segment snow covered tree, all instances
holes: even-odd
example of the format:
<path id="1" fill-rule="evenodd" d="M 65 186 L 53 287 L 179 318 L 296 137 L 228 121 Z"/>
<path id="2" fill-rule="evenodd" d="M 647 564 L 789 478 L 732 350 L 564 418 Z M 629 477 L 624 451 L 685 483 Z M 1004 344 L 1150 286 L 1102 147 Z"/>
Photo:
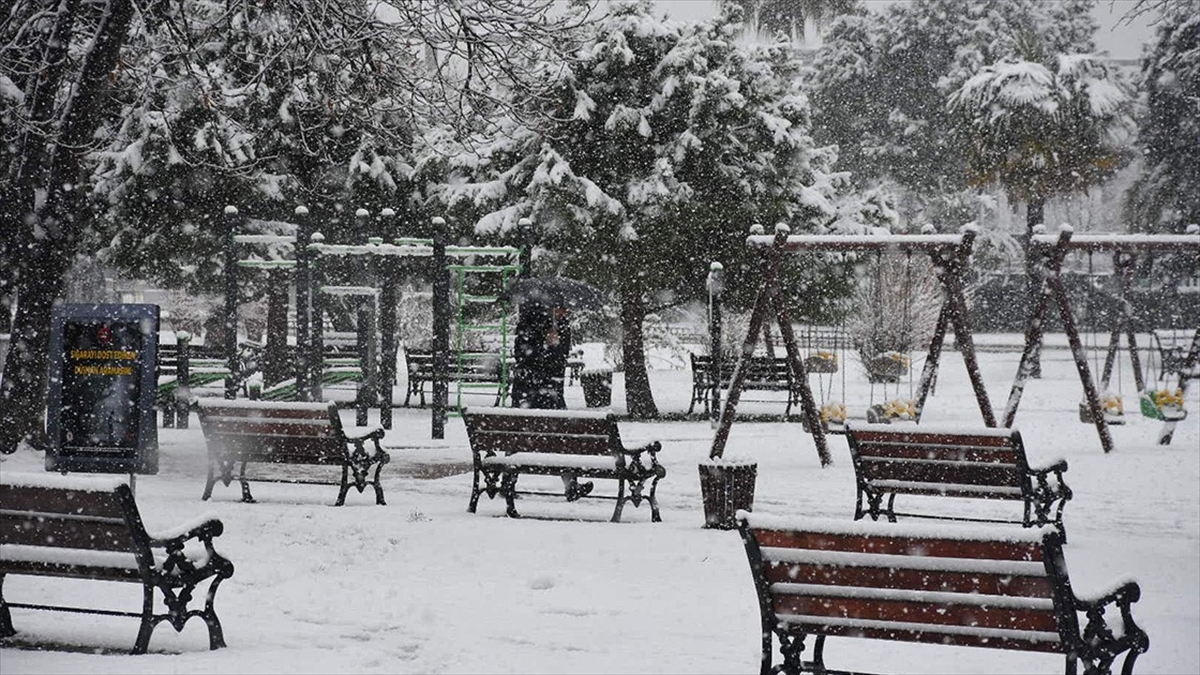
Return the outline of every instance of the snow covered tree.
<path id="1" fill-rule="evenodd" d="M 18 302 L 12 328 L 12 347 L 6 359 L 0 393 L 0 452 L 11 453 L 24 438 L 41 445 L 41 419 L 45 397 L 51 306 L 62 294 L 80 230 L 88 220 L 81 207 L 85 199 L 86 157 L 110 101 L 108 86 L 135 11 L 130 0 L 114 0 L 98 3 L 69 0 L 8 2 L 5 21 L 0 24 L 0 115 L 6 147 L 6 176 L 0 187 L 0 279 L 0 297 L 14 290 Z"/>
<path id="2" fill-rule="evenodd" d="M 482 214 L 476 229 L 483 234 L 514 229 L 518 218 L 528 214 L 542 230 L 546 247 L 559 253 L 563 272 L 618 291 L 628 410 L 637 417 L 657 415 L 646 372 L 642 322 L 656 303 L 702 295 L 709 262 L 719 259 L 732 277 L 730 287 L 750 287 L 758 262 L 748 258 L 744 238 L 751 222 L 825 223 L 837 217 L 833 200 L 841 177 L 826 172 L 831 154 L 815 149 L 809 134 L 808 103 L 797 86 L 800 64 L 792 44 L 751 45 L 737 40 L 741 27 L 737 8 L 728 8 L 718 17 L 700 24 L 667 23 L 653 16 L 651 2 L 614 3 L 559 83 L 551 122 L 533 129 L 515 124 L 481 156 L 461 156 L 441 169 L 452 175 L 439 195 L 452 209 Z"/>
<path id="3" fill-rule="evenodd" d="M 258 3 L 190 0 L 171 6 L 134 38 L 121 79 L 125 86 L 121 114 L 110 121 L 108 144 L 98 156 L 94 191 L 106 226 L 97 229 L 95 246 L 134 275 L 172 287 L 212 288 L 219 277 L 219 213 L 228 202 L 259 218 L 287 219 L 296 204 L 306 204 L 328 241 L 350 241 L 354 210 L 395 208 L 407 223 L 417 219 L 419 200 L 408 178 L 426 130 L 439 125 L 452 135 L 484 128 L 507 104 L 502 91 L 522 91 L 537 97 L 545 86 L 541 73 L 562 59 L 542 58 L 550 44 L 569 44 L 570 19 L 548 17 L 551 1 L 438 3 L 410 2 L 387 7 L 357 0 Z"/>
<path id="4" fill-rule="evenodd" d="M 1131 129 L 1130 97 L 1107 66 L 1097 58 L 1084 54 L 1059 54 L 1052 70 L 1041 63 L 1009 59 L 984 67 L 949 98 L 949 109 L 963 116 L 966 123 L 957 128 L 970 147 L 968 181 L 978 185 L 999 183 L 1015 198 L 1027 202 L 1027 231 L 1043 221 L 1044 202 L 1052 196 L 1083 190 L 1104 180 L 1128 157 L 1128 136 Z"/>
<path id="5" fill-rule="evenodd" d="M 1144 168 L 1142 174 L 1126 197 L 1126 212 L 1133 227 L 1143 231 L 1182 232 L 1189 223 L 1200 223 L 1200 129 L 1200 3 L 1191 3 L 1190 11 L 1169 11 L 1158 25 L 1156 38 L 1142 59 L 1142 76 L 1144 99 L 1143 111 L 1138 123 L 1138 139 L 1143 151 Z"/>
<path id="6" fill-rule="evenodd" d="M 922 221 L 939 216 L 968 190 L 967 142 L 953 130 L 961 121 L 947 109 L 948 97 L 981 68 L 1020 54 L 1024 44 L 1035 42 L 1048 54 L 1090 52 L 1096 27 L 1090 12 L 1096 0 L 1070 0 L 1048 4 L 1039 0 L 984 0 L 968 4 L 953 0 L 918 0 L 890 5 L 880 13 L 860 11 L 836 18 L 827 31 L 813 67 L 814 134 L 819 142 L 838 145 L 839 167 L 850 170 L 857 185 L 872 185 L 888 177 L 908 192 L 909 217 Z"/>
<path id="7" fill-rule="evenodd" d="M 45 361 L 51 303 L 62 294 L 62 278 L 79 250 L 152 280 L 193 290 L 210 287 L 218 268 L 219 229 L 212 218 L 230 201 L 263 220 L 288 215 L 295 203 L 309 203 L 325 228 L 358 207 L 420 208 L 419 196 L 407 181 L 420 135 L 435 125 L 452 132 L 481 129 L 505 112 L 510 91 L 537 99 L 551 80 L 544 74 L 563 66 L 547 48 L 568 43 L 572 27 L 551 0 L 376 3 L 359 0 L 257 2 L 201 0 L 150 4 L 135 12 L 130 1 L 28 0 L 8 4 L 0 32 L 0 131 L 8 180 L 0 183 L 0 252 L 7 263 L 0 272 L 0 300 L 16 291 L 18 310 L 3 385 L 0 449 L 9 451 L 39 428 L 45 392 Z M 569 21 L 586 22 L 587 11 L 572 11 Z"/>

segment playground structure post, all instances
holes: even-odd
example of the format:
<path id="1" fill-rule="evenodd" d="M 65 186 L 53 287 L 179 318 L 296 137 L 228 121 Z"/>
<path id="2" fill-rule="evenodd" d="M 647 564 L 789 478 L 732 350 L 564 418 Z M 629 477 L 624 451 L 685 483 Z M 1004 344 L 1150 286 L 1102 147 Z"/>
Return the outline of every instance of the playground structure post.
<path id="1" fill-rule="evenodd" d="M 313 401 L 310 387 L 311 361 L 310 329 L 311 313 L 311 285 L 309 263 L 311 256 L 307 245 L 312 232 L 309 210 L 303 206 L 297 206 L 294 212 L 297 223 L 295 254 L 296 258 L 295 278 L 296 328 L 295 369 L 296 387 L 298 399 L 302 401 Z"/>
<path id="2" fill-rule="evenodd" d="M 720 379 L 722 352 L 721 345 L 722 341 L 721 296 L 725 287 L 724 271 L 721 263 L 715 261 L 710 264 L 710 269 L 706 281 L 706 285 L 709 295 L 710 368 L 709 379 L 711 390 L 711 400 L 710 413 L 712 424 L 716 425 L 720 418 Z"/>
<path id="3" fill-rule="evenodd" d="M 189 427 L 190 404 L 191 395 L 190 390 L 190 333 L 184 330 L 179 330 L 175 332 L 176 342 L 176 379 L 179 384 L 175 392 L 175 427 L 181 429 L 185 429 Z"/>
<path id="4" fill-rule="evenodd" d="M 322 283 L 323 271 L 317 257 L 310 257 L 309 277 L 311 310 L 310 324 L 311 328 L 309 350 L 309 401 L 322 401 L 322 385 L 324 362 L 324 328 L 323 323 L 325 299 L 320 290 Z M 324 236 L 319 232 L 314 232 L 310 235 L 308 247 L 319 246 L 324 240 Z"/>
<path id="5" fill-rule="evenodd" d="M 531 219 L 527 218 L 521 218 L 518 222 L 518 234 L 520 241 L 520 249 L 519 262 L 520 268 L 519 277 L 524 278 L 532 276 L 532 252 L 534 241 L 535 233 Z"/>
<path id="6" fill-rule="evenodd" d="M 369 407 L 373 404 L 378 387 L 374 357 L 376 352 L 374 348 L 375 336 L 375 317 L 373 296 L 360 295 L 356 309 L 356 351 L 362 378 L 355 393 L 356 426 L 367 426 Z M 363 243 L 378 245 L 383 240 L 370 237 L 369 228 L 369 211 L 361 208 L 356 210 L 354 219 L 355 239 Z M 370 286 L 373 276 L 372 263 L 374 256 L 356 256 L 355 283 L 361 287 Z"/>
<path id="7" fill-rule="evenodd" d="M 450 283 L 446 260 L 447 228 L 445 219 L 436 216 L 432 220 L 433 238 L 431 268 L 433 273 L 432 290 L 433 339 L 432 344 L 432 368 L 433 372 L 431 418 L 431 438 L 444 440 L 449 388 L 448 358 L 450 327 Z"/>
<path id="8" fill-rule="evenodd" d="M 397 264 L 392 256 L 385 256 L 379 263 L 383 268 L 383 279 L 379 304 L 379 320 L 380 342 L 379 374 L 380 424 L 385 429 L 392 429 L 393 388 L 397 378 L 396 366 L 397 352 L 396 328 L 397 282 Z M 386 207 L 380 211 L 380 231 L 389 235 L 395 234 L 395 210 Z"/>
<path id="9" fill-rule="evenodd" d="M 242 219 L 237 208 L 231 204 L 224 208 L 224 283 L 225 287 L 224 350 L 228 365 L 229 374 L 225 380 L 225 399 L 231 400 L 236 398 L 237 382 L 239 374 L 238 361 L 237 320 L 238 292 L 237 257 L 234 236 Z"/>

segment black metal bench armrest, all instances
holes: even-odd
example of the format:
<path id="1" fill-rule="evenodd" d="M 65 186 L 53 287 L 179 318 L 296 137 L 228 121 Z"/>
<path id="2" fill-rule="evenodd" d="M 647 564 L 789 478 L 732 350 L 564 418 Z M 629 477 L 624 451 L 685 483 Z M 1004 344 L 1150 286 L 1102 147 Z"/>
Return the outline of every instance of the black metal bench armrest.
<path id="1" fill-rule="evenodd" d="M 1140 585 L 1134 581 L 1128 581 L 1102 595 L 1096 597 L 1076 598 L 1076 610 L 1087 612 L 1098 609 L 1102 610 L 1110 605 L 1115 604 L 1124 609 L 1140 599 Z"/>
<path id="2" fill-rule="evenodd" d="M 215 574 L 224 577 L 232 576 L 232 563 L 216 552 L 213 546 L 213 539 L 223 533 L 223 524 L 219 519 L 209 519 L 183 533 L 165 538 L 151 538 L 150 545 L 155 548 L 162 548 L 166 550 L 167 558 L 163 563 L 160 572 L 163 577 L 178 578 L 184 583 L 191 583 Z M 187 543 L 195 539 L 203 544 L 205 550 L 203 558 L 196 558 L 185 553 L 184 549 Z"/>
<path id="3" fill-rule="evenodd" d="M 1047 499 L 1060 499 L 1064 502 L 1072 497 L 1072 490 L 1066 485 L 1063 474 L 1068 468 L 1068 462 L 1064 459 L 1043 467 L 1029 469 L 1030 476 L 1034 482 L 1035 494 L 1043 495 Z M 1051 474 L 1055 479 L 1053 486 L 1050 479 Z"/>
<path id="4" fill-rule="evenodd" d="M 1109 661 L 1119 653 L 1130 650 L 1136 655 L 1148 651 L 1149 641 L 1147 634 L 1132 620 L 1131 604 L 1140 599 L 1140 586 L 1135 582 L 1129 581 L 1101 596 L 1093 598 L 1075 598 L 1075 610 L 1085 613 L 1087 620 L 1082 633 L 1082 644 L 1102 660 Z M 1105 617 L 1105 609 L 1113 605 L 1118 608 L 1121 616 L 1122 629 L 1120 635 L 1115 634 Z M 1132 661 L 1127 661 L 1125 671 L 1131 670 Z"/>
<path id="5" fill-rule="evenodd" d="M 622 453 L 630 458 L 630 467 L 636 474 L 658 474 L 660 478 L 665 476 L 665 468 L 660 465 L 657 459 L 657 453 L 662 449 L 661 441 L 654 441 L 644 445 L 633 447 L 622 447 Z M 642 460 L 642 455 L 649 453 L 650 461 L 648 468 Z"/>

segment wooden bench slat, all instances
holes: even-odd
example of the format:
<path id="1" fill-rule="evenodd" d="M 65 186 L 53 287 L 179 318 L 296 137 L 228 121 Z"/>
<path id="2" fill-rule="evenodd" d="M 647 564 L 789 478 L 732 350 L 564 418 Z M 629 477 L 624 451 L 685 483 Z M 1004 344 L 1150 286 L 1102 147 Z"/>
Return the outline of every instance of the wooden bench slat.
<path id="1" fill-rule="evenodd" d="M 940 445 L 986 447 L 1012 447 L 1011 437 L 986 434 L 974 434 L 967 432 L 953 434 L 942 432 L 924 432 L 918 427 L 905 427 L 893 430 L 871 430 L 859 428 L 856 433 L 863 442 L 872 443 L 884 443 L 921 446 L 925 445 L 936 446 Z"/>
<path id="2" fill-rule="evenodd" d="M 1001 629 L 985 629 L 967 630 L 968 627 L 931 625 L 920 629 L 881 622 L 847 619 L 840 624 L 836 618 L 824 617 L 780 616 L 781 621 L 790 626 L 801 630 L 809 628 L 823 635 L 857 637 L 962 646 L 985 647 L 1054 653 L 1062 653 L 1062 647 L 1058 633 L 1031 633 L 1027 631 L 1016 631 L 1006 632 Z"/>
<path id="3" fill-rule="evenodd" d="M 595 436 L 609 437 L 609 417 L 590 416 L 574 418 L 548 415 L 532 414 L 525 416 L 516 416 L 509 414 L 496 414 L 477 418 L 475 424 L 476 433 L 489 433 L 512 432 L 520 434 L 549 434 Z"/>
<path id="4" fill-rule="evenodd" d="M 862 600 L 851 597 L 826 597 L 807 595 L 776 594 L 773 589 L 772 603 L 776 614 L 793 614 L 895 622 L 899 624 L 915 623 L 922 624 L 955 625 L 1028 631 L 1058 632 L 1053 603 L 1048 609 L 1013 608 L 992 606 L 984 607 L 974 604 L 943 602 L 920 602 L 879 599 Z"/>
<path id="5" fill-rule="evenodd" d="M 591 435 L 572 436 L 567 434 L 521 434 L 509 432 L 501 434 L 482 432 L 477 434 L 473 442 L 478 444 L 479 451 L 484 452 L 514 453 L 523 452 L 595 455 L 611 455 L 613 451 L 607 437 L 598 437 Z"/>
<path id="6" fill-rule="evenodd" d="M 858 439 L 857 451 L 861 458 L 888 457 L 901 459 L 955 461 L 1017 465 L 1020 460 L 1017 451 L 1010 446 L 989 447 L 960 444 L 935 445 L 931 444 L 915 444 L 909 445 L 881 442 L 866 442 Z"/>
<path id="7" fill-rule="evenodd" d="M 129 551 L 133 543 L 134 535 L 124 520 L 114 521 L 107 519 L 85 520 L 42 513 L 20 514 L 7 511 L 0 513 L 0 544 L 35 545 L 64 548 L 110 551 Z"/>
<path id="8" fill-rule="evenodd" d="M 268 420 L 256 419 L 245 422 L 241 422 L 218 418 L 210 421 L 209 425 L 212 430 L 224 434 L 242 436 L 273 436 L 306 437 L 321 439 L 333 439 L 338 437 L 339 429 L 332 427 L 327 420 Z"/>
<path id="9" fill-rule="evenodd" d="M 1044 576 L 1032 576 L 971 572 L 945 571 L 931 575 L 928 570 L 906 569 L 891 567 L 851 567 L 815 564 L 791 564 L 778 562 L 764 567 L 765 578 L 771 583 L 799 583 L 890 588 L 912 590 L 966 593 L 974 591 L 987 595 L 1000 596 L 1049 597 L 1051 590 L 1049 580 Z"/>
<path id="10" fill-rule="evenodd" d="M 0 510 L 7 504 L 18 504 L 29 503 L 38 505 L 38 510 L 44 513 L 57 513 L 66 514 L 77 513 L 117 519 L 123 518 L 123 509 L 119 500 L 112 492 L 105 492 L 67 489 L 54 489 L 35 486 L 0 484 Z"/>
<path id="11" fill-rule="evenodd" d="M 1025 561 L 1041 561 L 1042 549 L 1037 543 L 1013 541 L 980 541 L 949 539 L 928 539 L 905 537 L 877 537 L 861 535 L 818 532 L 800 532 L 773 530 L 754 530 L 754 537 L 760 547 L 793 548 L 949 558 L 974 558 L 992 560 Z"/>
<path id="12" fill-rule="evenodd" d="M 1024 472 L 1014 466 L 963 462 L 939 462 L 880 459 L 865 459 L 861 460 L 860 472 L 863 478 L 877 483 L 881 481 L 895 481 L 921 483 L 943 483 L 957 485 L 991 486 L 1017 488 L 1016 497 L 1021 498 L 1024 481 Z"/>

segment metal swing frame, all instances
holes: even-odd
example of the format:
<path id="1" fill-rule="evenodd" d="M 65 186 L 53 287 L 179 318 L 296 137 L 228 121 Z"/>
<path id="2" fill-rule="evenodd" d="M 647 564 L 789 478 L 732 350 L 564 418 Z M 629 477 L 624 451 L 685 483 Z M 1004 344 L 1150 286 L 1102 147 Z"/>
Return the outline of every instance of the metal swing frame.
<path id="1" fill-rule="evenodd" d="M 1004 413 L 1004 426 L 1011 428 L 1015 420 L 1023 391 L 1032 374 L 1034 354 L 1039 350 L 1043 336 L 1043 320 L 1052 300 L 1056 303 L 1066 332 L 1085 397 L 1085 401 L 1105 453 L 1114 450 L 1113 440 L 1102 410 L 1097 388 L 1092 376 L 1061 276 L 1063 262 L 1070 251 L 1104 252 L 1181 251 L 1200 253 L 1200 234 L 1170 235 L 1137 235 L 1103 234 L 1075 236 L 1072 227 L 1063 227 L 1056 235 L 1034 234 L 1029 241 L 1030 255 L 1040 256 L 1044 273 L 1041 282 L 1041 291 L 1030 313 L 1025 333 L 1025 345 Z M 1159 444 L 1169 444 L 1173 423 L 1167 422 L 1170 427 L 1159 434 Z"/>

